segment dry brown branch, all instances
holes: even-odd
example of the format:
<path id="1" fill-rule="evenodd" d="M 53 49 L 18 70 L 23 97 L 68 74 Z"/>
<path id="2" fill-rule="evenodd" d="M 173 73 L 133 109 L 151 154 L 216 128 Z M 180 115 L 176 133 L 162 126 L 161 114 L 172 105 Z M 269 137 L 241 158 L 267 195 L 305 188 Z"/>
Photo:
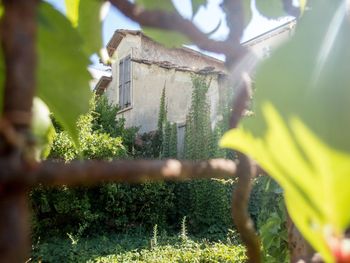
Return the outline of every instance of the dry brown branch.
<path id="1" fill-rule="evenodd" d="M 238 159 L 237 172 L 238 182 L 232 197 L 232 203 L 231 203 L 233 219 L 241 238 L 247 249 L 248 262 L 253 263 L 257 263 L 261 262 L 260 242 L 255 232 L 253 221 L 251 219 L 248 212 L 248 208 L 249 198 L 252 186 L 251 183 L 251 179 L 256 172 L 256 166 L 252 164 L 249 158 L 243 154 L 237 152 Z"/>
<path id="2" fill-rule="evenodd" d="M 255 231 L 253 223 L 248 212 L 248 208 L 249 198 L 252 186 L 251 185 L 251 179 L 257 174 L 257 166 L 251 162 L 251 161 L 248 157 L 241 153 L 237 152 L 238 159 L 237 170 L 238 183 L 232 197 L 232 215 L 236 226 L 240 234 L 242 240 L 247 248 L 247 254 L 249 262 L 256 263 L 261 262 L 260 243 L 259 239 Z M 234 100 L 234 107 L 230 121 L 230 127 L 234 129 L 237 125 L 246 108 L 249 98 L 249 87 L 246 82 L 242 82 L 245 87 L 241 87 Z"/>
<path id="3" fill-rule="evenodd" d="M 190 20 L 184 18 L 176 12 L 172 13 L 156 10 L 146 10 L 126 0 L 108 0 L 125 15 L 143 26 L 153 27 L 166 30 L 176 31 L 182 33 L 201 49 L 213 52 L 220 53 L 233 57 L 241 52 L 241 45 L 235 45 L 229 41 L 216 41 L 208 38 L 208 36 L 197 28 Z"/>
<path id="4" fill-rule="evenodd" d="M 108 162 L 102 161 L 74 161 L 68 164 L 61 162 L 56 162 L 48 161 L 44 162 L 28 175 L 24 178 L 17 178 L 16 181 L 21 182 L 26 182 L 27 185 L 34 185 L 39 183 L 50 186 L 66 185 L 70 186 L 83 185 L 89 185 L 108 181 L 130 183 L 140 183 L 148 181 L 159 181 L 164 180 L 173 181 L 177 181 L 200 178 L 226 178 L 235 176 L 236 172 L 236 166 L 233 161 L 221 159 L 214 159 L 206 161 L 200 161 L 196 162 L 172 160 L 124 160 Z"/>
<path id="5" fill-rule="evenodd" d="M 2 3 L 5 9 L 4 15 L 1 20 L 1 42 L 5 63 L 5 82 L 4 111 L 3 115 L 7 120 L 6 122 L 2 121 L 3 130 L 6 126 L 7 131 L 3 131 L 2 135 L 11 134 L 10 138 L 5 136 L 0 137 L 0 153 L 1 161 L 7 163 L 11 163 L 19 167 L 23 164 L 23 148 L 20 143 L 15 143 L 16 137 L 25 139 L 29 126 L 31 113 L 32 101 L 35 90 L 36 46 L 35 47 L 36 29 L 36 9 L 38 2 L 37 0 L 3 0 Z M 0 248 L 1 262 L 24 262 L 28 256 L 29 248 L 29 219 L 26 190 L 20 186 L 5 184 L 0 184 Z M 1 166 L 1 171 L 5 168 Z"/>
<path id="6" fill-rule="evenodd" d="M 231 206 L 233 219 L 241 238 L 247 249 L 248 262 L 257 263 L 261 262 L 260 243 L 258 236 L 256 234 L 253 223 L 248 212 L 248 205 L 251 188 L 251 179 L 256 173 L 256 165 L 252 163 L 248 157 L 243 154 L 238 152 L 237 154 L 238 158 L 237 171 L 238 182 L 232 197 L 232 201 Z M 231 69 L 236 66 L 236 76 L 230 75 L 231 83 L 238 82 L 238 87 L 236 87 L 236 95 L 233 101 L 232 114 L 230 118 L 230 128 L 236 128 L 247 107 L 250 98 L 251 88 L 250 78 L 247 72 L 242 67 L 237 67 L 238 61 L 240 59 L 245 55 L 246 51 L 243 49 L 239 57 L 226 56 L 226 66 Z M 239 45 L 244 29 L 244 19 L 243 4 L 242 0 L 225 0 L 223 4 L 226 15 L 227 21 L 230 31 L 228 41 L 231 41 L 235 45 Z M 238 78 L 238 80 L 233 80 L 234 76 Z"/>
<path id="7" fill-rule="evenodd" d="M 233 64 L 237 62 L 243 57 L 246 52 L 245 48 L 240 44 L 241 38 L 243 34 L 244 30 L 244 21 L 243 2 L 240 0 L 225 0 L 221 5 L 224 11 L 225 11 L 227 24 L 230 30 L 226 42 L 233 46 L 237 47 L 240 52 L 226 54 L 226 64 L 230 69 Z"/>

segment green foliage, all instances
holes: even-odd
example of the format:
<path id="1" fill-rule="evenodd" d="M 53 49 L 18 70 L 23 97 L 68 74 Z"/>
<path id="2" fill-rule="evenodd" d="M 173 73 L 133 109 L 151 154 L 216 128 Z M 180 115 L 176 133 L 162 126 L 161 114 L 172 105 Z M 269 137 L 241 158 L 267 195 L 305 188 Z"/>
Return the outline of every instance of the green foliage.
<path id="1" fill-rule="evenodd" d="M 160 102 L 159 111 L 157 128 L 161 138 L 163 137 L 163 133 L 164 127 L 167 121 L 167 112 L 166 97 L 166 88 L 164 85 L 162 92 Z"/>
<path id="2" fill-rule="evenodd" d="M 232 226 L 232 222 L 230 214 L 230 200 L 234 181 L 230 180 L 222 180 L 210 179 L 208 180 L 194 180 L 190 182 L 180 183 L 175 184 L 176 218 L 182 218 L 186 216 L 188 220 L 188 224 L 192 233 L 201 234 L 206 234 L 210 236 L 226 233 L 228 228 Z M 207 93 L 210 83 L 204 77 L 196 76 L 193 79 L 193 86 L 191 104 L 186 123 L 184 159 L 193 160 L 205 160 L 211 158 L 219 157 L 219 151 L 217 145 L 218 136 L 211 130 L 210 113 L 210 106 L 207 100 Z"/>
<path id="3" fill-rule="evenodd" d="M 172 124 L 168 121 L 167 121 L 165 125 L 162 143 L 162 152 L 161 157 L 164 158 L 176 158 L 177 156 L 177 127 L 176 123 Z"/>
<path id="4" fill-rule="evenodd" d="M 190 44 L 191 42 L 188 38 L 188 37 L 184 35 L 174 31 L 163 30 L 161 29 L 157 29 L 149 27 L 143 27 L 143 32 L 152 39 L 169 48 L 181 47 L 183 45 Z"/>
<path id="5" fill-rule="evenodd" d="M 37 95 L 49 106 L 50 110 L 67 131 L 70 136 L 77 142 L 78 138 L 78 133 L 76 129 L 76 122 L 80 115 L 88 112 L 88 105 L 91 95 L 89 84 L 90 77 L 87 68 L 89 61 L 88 57 L 81 51 L 83 44 L 79 34 L 72 26 L 65 16 L 48 4 L 41 2 L 38 17 L 39 22 L 37 47 L 38 53 L 38 68 L 37 72 L 38 84 Z"/>
<path id="6" fill-rule="evenodd" d="M 264 0 L 256 0 L 256 6 L 260 14 L 268 18 L 272 19 L 276 19 L 284 15 L 286 15 L 283 6 L 283 2 L 280 0 L 272 0 L 268 1 Z"/>
<path id="7" fill-rule="evenodd" d="M 46 262 L 97 262 L 101 263 L 120 262 L 139 262 L 150 263 L 157 262 L 161 263 L 176 262 L 213 262 L 241 263 L 246 262 L 245 250 L 243 246 L 232 244 L 230 239 L 224 242 L 210 242 L 204 239 L 200 240 L 194 240 L 189 238 L 184 242 L 176 236 L 169 236 L 162 232 L 158 237 L 158 246 L 150 248 L 148 235 L 144 234 L 135 234 L 131 235 L 110 235 L 97 237 L 83 238 L 74 238 L 76 237 L 61 239 L 53 238 L 47 241 L 35 244 L 31 259 L 35 262 L 39 261 Z"/>
<path id="8" fill-rule="evenodd" d="M 153 235 L 151 241 L 151 248 L 154 248 L 158 246 L 158 225 L 156 225 L 158 224 L 154 225 L 153 230 Z"/>
<path id="9" fill-rule="evenodd" d="M 192 7 L 192 17 L 194 17 L 198 11 L 200 7 L 205 5 L 207 4 L 207 0 L 193 0 L 191 1 Z"/>
<path id="10" fill-rule="evenodd" d="M 272 0 L 268 1 L 264 0 L 256 0 L 256 7 L 260 14 L 270 19 L 278 19 L 279 17 L 286 16 L 287 14 L 284 9 L 283 2 L 284 1 L 278 0 Z M 307 0 L 298 0 L 298 6 L 302 14 L 304 12 L 307 2 Z"/>
<path id="11" fill-rule="evenodd" d="M 283 200 L 282 189 L 271 178 L 264 176 L 258 178 L 254 189 L 258 198 L 254 201 L 259 207 L 259 212 L 256 221 L 263 248 L 264 262 L 278 263 L 289 262 L 287 229 L 286 228 L 286 214 Z"/>
<path id="12" fill-rule="evenodd" d="M 165 158 L 169 158 L 170 156 L 170 143 L 171 131 L 172 131 L 170 122 L 166 122 L 164 130 L 163 140 L 162 147 L 162 157 Z"/>
<path id="13" fill-rule="evenodd" d="M 109 134 L 113 138 L 119 137 L 123 139 L 123 144 L 127 149 L 129 154 L 134 153 L 134 144 L 138 128 L 134 127 L 129 128 L 125 128 L 125 118 L 120 118 L 116 119 L 117 112 L 119 111 L 119 107 L 115 105 L 111 105 L 108 101 L 107 97 L 103 95 L 95 97 L 95 104 L 94 109 L 92 113 L 93 117 L 92 124 L 92 130 L 96 132 L 105 133 Z"/>
<path id="14" fill-rule="evenodd" d="M 175 123 L 171 124 L 171 129 L 169 141 L 169 157 L 172 158 L 176 158 L 177 156 L 177 125 L 178 124 Z"/>
<path id="15" fill-rule="evenodd" d="M 250 22 L 252 18 L 252 17 L 251 0 L 247 0 L 243 1 L 244 17 L 244 25 L 247 26 Z"/>
<path id="16" fill-rule="evenodd" d="M 346 3 L 342 1 L 324 1 L 313 3 L 312 10 L 306 12 L 299 24 L 293 39 L 278 50 L 260 66 L 256 79 L 256 117 L 244 121 L 238 129 L 231 131 L 223 138 L 222 145 L 237 149 L 250 155 L 284 188 L 286 204 L 291 217 L 304 236 L 322 255 L 326 262 L 335 262 L 331 250 L 331 240 L 335 239 L 341 242 L 343 232 L 350 226 L 350 216 L 348 212 L 350 206 L 349 179 L 348 181 L 350 142 L 348 138 L 349 124 L 349 87 L 349 52 L 347 52 L 350 41 L 349 35 L 350 23 L 346 16 Z M 277 66 L 288 61 L 288 65 L 283 68 Z"/>
<path id="17" fill-rule="evenodd" d="M 186 216 L 184 216 L 181 222 L 181 228 L 180 237 L 183 242 L 186 242 L 188 239 L 188 234 L 187 227 Z"/>
<path id="18" fill-rule="evenodd" d="M 83 47 L 86 54 L 90 56 L 94 53 L 99 52 L 102 47 L 102 25 L 100 15 L 100 9 L 104 2 L 97 0 L 83 0 L 79 2 L 79 16 L 77 28 L 80 34 L 84 41 Z"/>
<path id="19" fill-rule="evenodd" d="M 176 213 L 176 218 L 183 218 L 185 215 L 188 220 L 188 225 L 192 234 L 197 234 L 204 235 L 208 237 L 213 237 L 227 233 L 228 229 L 232 227 L 232 222 L 230 205 L 232 192 L 235 182 L 231 180 L 224 180 L 211 179 L 207 180 L 196 180 L 186 183 L 181 183 L 175 184 L 174 192 L 176 197 L 175 202 Z"/>
<path id="20" fill-rule="evenodd" d="M 194 76 L 192 80 L 193 86 L 192 90 L 191 105 L 189 112 L 186 119 L 185 141 L 184 152 L 184 158 L 192 160 L 204 160 L 210 157 L 209 153 L 210 151 L 211 139 L 212 133 L 211 129 L 210 112 L 210 106 L 207 100 L 206 94 L 209 88 L 210 84 L 204 77 L 198 76 Z"/>
<path id="21" fill-rule="evenodd" d="M 74 147 L 73 143 L 70 139 L 65 131 L 59 132 L 53 143 L 51 153 L 49 157 L 55 159 L 63 159 L 66 161 L 70 161 L 77 158 L 82 157 L 85 159 L 99 159 L 110 160 L 123 157 L 126 157 L 126 150 L 122 143 L 122 137 L 111 137 L 109 134 L 96 131 L 95 133 L 92 128 L 93 116 L 92 108 L 89 113 L 80 117 L 77 124 L 77 127 L 79 131 L 79 141 L 78 147 Z"/>
<path id="22" fill-rule="evenodd" d="M 167 224 L 169 214 L 173 206 L 173 185 L 164 183 L 147 183 L 140 185 L 115 184 L 111 183 L 92 188 L 85 188 L 73 189 L 62 187 L 51 189 L 40 187 L 32 191 L 32 205 L 34 212 L 34 227 L 35 237 L 46 237 L 50 235 L 64 235 L 68 233 L 80 233 L 85 235 L 110 231 L 123 232 L 135 227 L 150 228 L 156 224 L 163 226 Z M 65 131 L 59 130 L 55 138 L 50 155 L 50 158 L 68 161 L 79 158 L 88 159 L 98 159 L 109 160 L 128 157 L 121 137 L 113 137 L 107 133 L 104 127 L 116 135 L 119 133 L 123 135 L 129 133 L 124 128 L 124 123 L 115 122 L 115 115 L 109 113 L 116 111 L 114 107 L 106 104 L 106 100 L 102 97 L 90 103 L 90 110 L 88 114 L 81 116 L 77 124 L 79 132 L 79 147 L 75 148 L 72 141 Z M 109 124 L 114 123 L 116 127 Z"/>
<path id="23" fill-rule="evenodd" d="M 94 0 L 65 0 L 66 11 L 67 13 L 67 17 L 80 34 L 81 37 L 84 41 L 83 48 L 85 53 L 89 56 L 96 52 L 98 52 L 102 46 L 102 34 L 101 29 L 102 25 L 100 19 L 100 10 L 103 3 L 102 1 Z"/>
<path id="24" fill-rule="evenodd" d="M 175 8 L 171 0 L 136 0 L 136 3 L 148 10 L 160 10 L 169 12 L 173 12 L 175 9 Z"/>
<path id="25" fill-rule="evenodd" d="M 154 40 L 162 44 L 167 47 L 180 47 L 185 44 L 189 44 L 190 42 L 186 36 L 178 32 L 149 27 L 143 27 L 142 29 L 144 33 L 150 37 Z M 171 13 L 177 12 L 171 0 L 136 0 L 136 3 L 140 5 L 144 8 L 148 10 L 161 10 L 166 12 Z"/>
<path id="26" fill-rule="evenodd" d="M 33 116 L 31 124 L 31 129 L 34 136 L 36 140 L 36 145 L 34 151 L 35 158 L 38 162 L 41 159 L 46 159 L 50 152 L 53 141 L 56 134 L 54 127 L 50 118 L 50 113 L 46 105 L 38 98 L 34 98 L 33 104 L 33 108 L 32 110 Z"/>
<path id="27" fill-rule="evenodd" d="M 80 0 L 65 0 L 66 13 L 67 17 L 71 22 L 74 25 L 72 26 L 77 26 L 79 18 L 79 10 Z"/>

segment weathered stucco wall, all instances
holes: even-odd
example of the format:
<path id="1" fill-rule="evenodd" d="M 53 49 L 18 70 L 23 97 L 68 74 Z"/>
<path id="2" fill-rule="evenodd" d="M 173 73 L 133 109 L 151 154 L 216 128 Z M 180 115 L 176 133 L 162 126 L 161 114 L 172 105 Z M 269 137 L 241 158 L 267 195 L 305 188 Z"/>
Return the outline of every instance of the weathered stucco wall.
<path id="1" fill-rule="evenodd" d="M 166 100 L 168 108 L 168 117 L 169 121 L 179 124 L 184 123 L 191 103 L 192 85 L 192 76 L 194 73 L 172 69 L 163 68 L 158 65 L 132 61 L 131 66 L 131 106 L 117 114 L 117 118 L 126 118 L 126 127 L 139 126 L 141 133 L 155 130 L 157 127 L 161 93 L 164 86 L 166 87 Z M 185 52 L 177 50 L 169 50 L 156 43 L 152 43 L 146 38 L 142 38 L 138 35 L 134 35 L 130 34 L 125 36 L 118 46 L 113 56 L 112 73 L 113 78 L 106 91 L 106 95 L 111 103 L 118 104 L 119 98 L 119 60 L 129 55 L 134 59 L 144 59 L 152 61 L 168 61 L 176 65 L 187 66 L 197 70 L 209 66 L 213 66 L 218 70 L 223 68 L 221 63 L 215 61 L 211 64 L 198 55 L 192 56 Z M 208 97 L 211 107 L 211 116 L 214 123 L 216 119 L 216 108 L 219 98 L 217 74 L 209 74 L 207 77 L 211 84 L 208 93 Z"/>
<path id="2" fill-rule="evenodd" d="M 127 127 L 136 126 L 140 126 L 140 133 L 156 130 L 157 126 L 161 95 L 163 87 L 166 87 L 166 102 L 168 109 L 168 120 L 175 123 L 180 124 L 185 122 L 187 113 L 191 103 L 192 85 L 191 74 L 188 72 L 177 71 L 174 69 L 165 69 L 155 65 L 150 65 L 133 62 L 133 87 L 132 108 L 125 110 L 116 117 L 125 117 Z M 216 109 L 214 109 L 217 104 L 218 96 L 217 76 L 213 76 L 211 82 L 210 88 L 208 92 L 208 98 L 211 102 L 213 120 L 215 117 Z"/>
<path id="3" fill-rule="evenodd" d="M 141 34 L 125 34 L 117 47 L 114 57 L 114 62 L 112 65 L 112 74 L 113 78 L 106 92 L 110 102 L 118 104 L 119 98 L 118 83 L 119 73 L 118 69 L 119 65 L 119 60 L 129 55 L 134 59 L 131 64 L 131 106 L 121 111 L 116 118 L 126 118 L 126 127 L 136 126 L 140 126 L 140 132 L 147 132 L 155 130 L 157 127 L 160 99 L 163 87 L 166 87 L 166 100 L 168 108 L 168 119 L 180 125 L 184 123 L 191 103 L 192 86 L 192 82 L 191 78 L 194 73 L 174 68 L 173 66 L 186 67 L 186 70 L 192 70 L 196 71 L 208 67 L 214 67 L 216 71 L 224 71 L 224 66 L 221 61 L 201 55 L 197 52 L 184 49 L 168 49 L 144 36 Z M 270 49 L 273 49 L 288 38 L 292 33 L 292 24 L 291 24 L 270 32 L 245 43 L 245 46 L 249 47 L 258 58 L 263 58 L 269 55 Z M 212 73 L 206 76 L 211 79 L 210 89 L 207 93 L 211 108 L 211 118 L 213 126 L 219 117 L 217 113 L 219 104 L 222 97 L 228 95 L 222 93 L 220 89 L 224 89 L 226 83 L 221 79 L 217 73 Z M 170 68 L 165 68 L 153 62 L 166 62 L 170 63 Z"/>

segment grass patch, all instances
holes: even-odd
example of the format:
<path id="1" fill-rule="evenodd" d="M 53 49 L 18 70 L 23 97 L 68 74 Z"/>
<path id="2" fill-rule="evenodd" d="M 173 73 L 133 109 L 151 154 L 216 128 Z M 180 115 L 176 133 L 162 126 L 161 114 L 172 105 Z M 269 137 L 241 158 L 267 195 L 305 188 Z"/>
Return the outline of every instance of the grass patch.
<path id="1" fill-rule="evenodd" d="M 43 241 L 39 241 L 33 247 L 31 262 L 86 262 L 93 263 L 137 262 L 154 263 L 189 262 L 246 262 L 245 252 L 245 248 L 238 243 L 236 237 L 225 237 L 223 241 L 218 240 L 214 241 L 209 241 L 206 239 L 197 239 L 192 237 L 174 236 L 169 236 L 164 233 L 160 235 L 153 233 L 153 236 L 139 235 L 111 235 L 77 239 L 70 235 L 65 239 L 54 238 Z"/>

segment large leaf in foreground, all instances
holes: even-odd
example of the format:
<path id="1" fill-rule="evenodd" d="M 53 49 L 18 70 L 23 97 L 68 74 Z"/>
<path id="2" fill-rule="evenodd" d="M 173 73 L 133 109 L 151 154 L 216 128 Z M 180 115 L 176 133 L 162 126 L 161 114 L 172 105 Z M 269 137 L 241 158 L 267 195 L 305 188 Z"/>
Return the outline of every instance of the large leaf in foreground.
<path id="1" fill-rule="evenodd" d="M 65 3 L 67 15 L 73 26 L 79 31 L 80 35 L 83 40 L 83 48 L 87 55 L 91 55 L 99 51 L 102 46 L 102 29 L 100 14 L 101 6 L 103 5 L 103 1 L 95 0 L 66 0 Z"/>
<path id="2" fill-rule="evenodd" d="M 84 50 L 86 54 L 91 55 L 98 52 L 102 47 L 102 25 L 100 15 L 100 10 L 103 2 L 99 0 L 85 0 L 80 2 L 79 9 L 78 30 L 84 42 Z"/>
<path id="3" fill-rule="evenodd" d="M 261 65 L 256 77 L 255 116 L 243 121 L 238 129 L 229 131 L 222 139 L 221 145 L 242 151 L 254 158 L 284 188 L 287 207 L 292 218 L 307 240 L 321 253 L 327 262 L 334 262 L 331 249 L 331 240 L 336 239 L 342 240 L 344 231 L 350 224 L 350 175 L 350 87 L 350 51 L 350 23 L 346 13 L 346 1 L 322 0 L 314 3 L 312 11 L 306 13 L 300 22 L 293 39 L 278 50 L 265 62 Z"/>
<path id="4" fill-rule="evenodd" d="M 38 95 L 48 106 L 58 120 L 77 143 L 78 133 L 76 129 L 76 122 L 79 116 L 88 111 L 89 101 L 91 94 L 89 87 L 90 76 L 87 70 L 89 62 L 88 57 L 82 52 L 82 42 L 76 30 L 72 28 L 71 24 L 63 15 L 47 4 L 43 3 L 40 6 L 39 21 L 38 44 L 38 70 L 37 74 L 38 82 Z"/>
<path id="5" fill-rule="evenodd" d="M 166 30 L 150 27 L 142 27 L 143 32 L 148 36 L 154 40 L 162 44 L 167 47 L 171 48 L 176 47 L 180 47 L 185 44 L 189 44 L 190 42 L 188 38 L 184 35 L 178 32 L 174 31 Z M 136 0 L 136 3 L 141 6 L 147 10 L 159 10 L 170 13 L 176 12 L 175 6 L 173 4 L 171 0 Z"/>

